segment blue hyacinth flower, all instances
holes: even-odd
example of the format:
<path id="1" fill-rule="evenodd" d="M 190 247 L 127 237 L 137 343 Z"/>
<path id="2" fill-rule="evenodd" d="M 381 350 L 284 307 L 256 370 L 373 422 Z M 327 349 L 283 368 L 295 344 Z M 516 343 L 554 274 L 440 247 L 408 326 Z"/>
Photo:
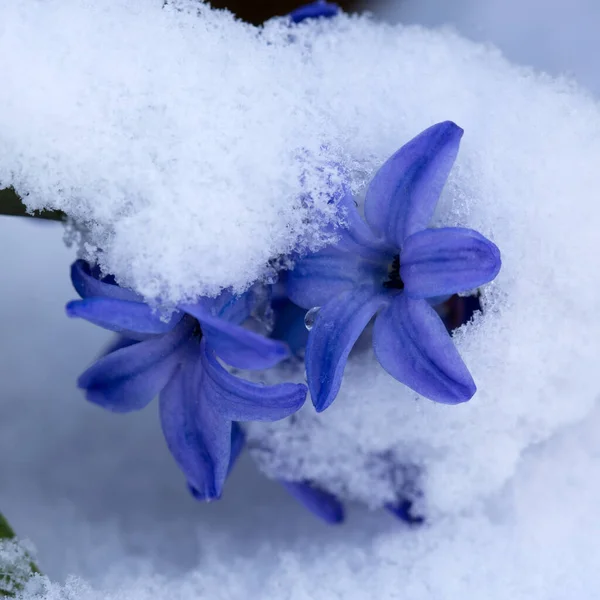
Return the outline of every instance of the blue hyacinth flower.
<path id="1" fill-rule="evenodd" d="M 335 4 L 321 0 L 316 1 L 302 6 L 290 12 L 290 17 L 293 23 L 299 23 L 307 19 L 318 18 L 322 17 L 329 18 L 335 16 L 339 13 L 339 7 Z"/>
<path id="2" fill-rule="evenodd" d="M 340 240 L 336 244 L 299 260 L 288 278 L 287 292 L 293 302 L 306 309 L 320 307 L 308 338 L 305 357 L 308 386 L 316 409 L 323 412 L 333 401 L 339 390 L 348 355 L 361 333 L 374 316 L 373 344 L 376 357 L 385 370 L 401 382 L 434 401 L 451 404 L 467 401 L 476 392 L 476 386 L 440 318 L 430 304 L 437 299 L 473 289 L 492 280 L 499 272 L 501 265 L 500 252 L 494 244 L 476 231 L 464 228 L 427 228 L 458 151 L 463 130 L 451 122 L 443 122 L 429 128 L 402 147 L 376 173 L 367 190 L 364 207 L 366 222 L 360 216 L 351 195 L 346 193 L 340 201 L 347 227 L 339 231 Z"/>
<path id="3" fill-rule="evenodd" d="M 274 327 L 271 333 L 271 337 L 285 341 L 295 357 L 303 357 L 309 332 L 305 325 L 305 310 L 291 302 L 283 292 L 288 273 L 282 272 L 278 283 L 273 286 L 272 304 L 274 320 Z M 344 504 L 335 495 L 320 488 L 311 481 L 281 481 L 287 491 L 307 509 L 317 517 L 329 524 L 341 524 L 345 518 Z M 452 331 L 471 320 L 476 312 L 481 310 L 478 295 L 465 296 L 454 295 L 434 307 L 448 331 Z M 386 509 L 396 518 L 410 526 L 419 526 L 425 524 L 425 517 L 414 512 L 413 502 L 410 498 L 414 497 L 414 490 L 408 495 L 400 491 L 396 501 L 386 505 Z"/>
<path id="4" fill-rule="evenodd" d="M 67 315 L 78 317 L 120 334 L 120 339 L 108 352 L 81 375 L 77 384 L 86 391 L 87 399 L 109 410 L 123 413 L 143 409 L 155 396 L 160 395 L 160 419 L 167 444 L 195 496 L 207 500 L 220 497 L 227 474 L 243 444 L 243 433 L 236 421 L 275 421 L 294 413 L 304 404 L 307 388 L 300 384 L 263 385 L 249 382 L 231 375 L 216 358 L 235 368 L 257 370 L 270 368 L 289 356 L 289 350 L 284 343 L 264 337 L 241 327 L 262 297 L 252 290 L 238 297 L 225 291 L 218 298 L 202 298 L 194 304 L 183 304 L 166 321 L 132 291 L 120 287 L 110 278 L 100 279 L 98 272 L 79 259 L 73 264 L 71 273 L 74 286 L 82 299 L 67 304 Z"/>

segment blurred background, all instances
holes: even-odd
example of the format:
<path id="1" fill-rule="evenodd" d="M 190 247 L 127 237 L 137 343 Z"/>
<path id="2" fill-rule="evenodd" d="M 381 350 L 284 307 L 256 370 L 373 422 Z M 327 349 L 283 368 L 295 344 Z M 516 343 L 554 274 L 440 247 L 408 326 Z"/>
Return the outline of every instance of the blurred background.
<path id="1" fill-rule="evenodd" d="M 490 42 L 499 47 L 510 60 L 551 72 L 572 77 L 595 93 L 600 95 L 600 68 L 598 64 L 600 53 L 600 3 L 596 0 L 497 0 L 338 0 L 337 4 L 348 12 L 369 11 L 382 20 L 429 26 L 452 26 L 464 35 L 476 41 Z M 306 2 L 299 0 L 213 0 L 212 5 L 219 8 L 228 8 L 242 19 L 257 24 L 275 15 L 284 15 Z"/>

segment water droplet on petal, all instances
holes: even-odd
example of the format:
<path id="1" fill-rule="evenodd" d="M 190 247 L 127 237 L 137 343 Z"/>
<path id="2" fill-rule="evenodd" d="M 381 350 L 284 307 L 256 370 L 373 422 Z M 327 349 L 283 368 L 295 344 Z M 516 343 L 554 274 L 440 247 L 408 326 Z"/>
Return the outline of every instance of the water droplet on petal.
<path id="1" fill-rule="evenodd" d="M 320 311 L 320 307 L 313 307 L 307 312 L 304 318 L 304 323 L 307 330 L 310 331 L 313 327 L 319 311 Z"/>

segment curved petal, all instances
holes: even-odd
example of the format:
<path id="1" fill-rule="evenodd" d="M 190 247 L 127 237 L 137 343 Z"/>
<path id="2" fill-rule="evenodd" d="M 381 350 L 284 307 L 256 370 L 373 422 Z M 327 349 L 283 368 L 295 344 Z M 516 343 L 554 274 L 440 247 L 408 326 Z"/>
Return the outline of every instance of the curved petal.
<path id="1" fill-rule="evenodd" d="M 238 423 L 234 422 L 231 425 L 231 447 L 227 477 L 235 465 L 245 444 L 246 438 L 244 431 Z M 206 487 L 198 489 L 188 482 L 188 488 L 190 492 L 197 500 L 204 501 L 210 501 L 216 497 L 208 495 Z"/>
<path id="2" fill-rule="evenodd" d="M 334 248 L 355 254 L 366 260 L 378 263 L 383 261 L 387 264 L 396 253 L 395 245 L 391 245 L 382 237 L 376 236 L 359 213 L 352 194 L 347 191 L 338 204 L 338 208 L 342 214 L 342 225 L 331 230 L 339 236 L 339 240 L 334 244 Z"/>
<path id="3" fill-rule="evenodd" d="M 337 227 L 328 228 L 329 232 L 338 236 L 338 241 L 316 253 L 308 255 L 298 260 L 294 268 L 287 276 L 287 295 L 297 304 L 307 309 L 323 305 L 338 294 L 365 283 L 380 281 L 386 278 L 389 265 L 397 252 L 382 239 L 376 237 L 360 215 L 357 209 L 352 195 L 347 191 L 338 204 L 343 224 Z"/>
<path id="4" fill-rule="evenodd" d="M 289 348 L 282 342 L 270 339 L 246 329 L 238 325 L 214 316 L 202 304 L 182 305 L 181 309 L 195 317 L 201 324 L 203 335 L 209 341 L 211 348 L 228 364 L 239 369 L 267 369 L 277 364 L 290 356 Z"/>
<path id="5" fill-rule="evenodd" d="M 166 321 L 161 319 L 159 314 L 144 303 L 134 301 L 103 297 L 89 297 L 82 300 L 71 301 L 66 306 L 67 316 L 74 318 L 82 318 L 96 325 L 115 332 L 131 332 L 145 334 L 163 334 L 173 329 L 181 320 L 183 315 L 179 312 L 175 313 Z"/>
<path id="6" fill-rule="evenodd" d="M 304 404 L 308 390 L 305 385 L 287 383 L 271 386 L 249 382 L 236 377 L 228 372 L 219 364 L 206 340 L 202 341 L 201 360 L 206 376 L 204 385 L 207 390 L 207 396 L 214 407 L 224 418 L 237 421 L 276 421 L 295 413 Z"/>
<path id="7" fill-rule="evenodd" d="M 325 305 L 318 313 L 313 327 L 309 334 L 305 357 L 307 380 L 313 403 L 318 412 L 325 410 L 334 400 L 340 387 L 348 355 L 360 335 L 378 309 L 390 300 L 384 295 L 377 293 L 376 288 L 365 286 L 344 292 Z"/>
<path id="8" fill-rule="evenodd" d="M 288 492 L 308 509 L 312 513 L 326 522 L 330 524 L 338 524 L 343 522 L 345 517 L 344 508 L 342 504 L 334 495 L 320 489 L 306 482 L 298 482 L 281 480 L 282 484 Z"/>
<path id="9" fill-rule="evenodd" d="M 427 227 L 458 152 L 463 130 L 449 120 L 430 127 L 414 138 L 388 159 L 375 175 L 368 188 L 365 201 L 365 214 L 367 221 L 376 234 L 383 236 L 391 244 L 400 247 L 408 236 Z"/>
<path id="10" fill-rule="evenodd" d="M 169 334 L 129 345 L 116 350 L 100 359 L 81 375 L 78 381 L 79 387 L 85 389 L 88 400 L 114 412 L 128 412 L 142 409 L 158 394 L 171 378 L 180 360 L 178 350 L 189 337 L 189 330 L 180 327 Z"/>
<path id="11" fill-rule="evenodd" d="M 221 416 L 207 400 L 204 372 L 196 355 L 193 360 L 187 360 L 165 388 L 160 395 L 160 416 L 163 433 L 170 451 L 186 478 L 189 488 L 197 499 L 210 500 L 220 497 L 230 464 L 232 441 L 232 423 Z"/>
<path id="12" fill-rule="evenodd" d="M 328 18 L 338 15 L 339 7 L 335 4 L 322 0 L 318 0 L 309 4 L 301 6 L 290 13 L 290 17 L 293 23 L 299 23 L 307 19 L 311 19 L 323 17 Z"/>
<path id="13" fill-rule="evenodd" d="M 132 291 L 121 287 L 113 282 L 109 282 L 110 278 L 99 279 L 99 273 L 96 267 L 92 268 L 86 261 L 79 259 L 74 262 L 71 266 L 71 277 L 72 283 L 76 291 L 82 298 L 97 297 L 102 297 L 134 301 L 142 301 L 141 297 Z"/>
<path id="14" fill-rule="evenodd" d="M 473 289 L 494 279 L 500 270 L 501 262 L 499 249 L 491 241 L 472 229 L 460 228 L 442 228 L 440 229 L 428 229 L 415 233 L 406 239 L 400 259 L 400 275 L 404 285 L 404 293 L 413 298 L 428 298 L 456 293 Z"/>
<path id="15" fill-rule="evenodd" d="M 286 287 L 288 296 L 293 302 L 306 309 L 322 306 L 343 292 L 348 292 L 364 284 L 374 285 L 386 278 L 387 270 L 387 263 L 376 264 L 362 260 L 359 256 L 348 252 L 344 252 L 333 249 L 326 249 L 315 254 L 309 255 L 298 262 L 293 270 L 289 273 Z"/>
<path id="16" fill-rule="evenodd" d="M 110 343 L 106 346 L 101 355 L 103 357 L 116 351 L 120 349 L 128 347 L 133 345 L 139 342 L 141 340 L 136 340 L 120 335 L 116 335 Z"/>
<path id="17" fill-rule="evenodd" d="M 240 324 L 249 317 L 255 304 L 254 294 L 250 290 L 242 294 L 235 294 L 229 290 L 223 290 L 217 297 L 201 297 L 193 304 L 186 304 L 185 306 L 190 309 L 190 314 L 200 314 L 222 319 L 230 323 Z"/>
<path id="18" fill-rule="evenodd" d="M 414 300 L 400 293 L 387 308 L 378 315 L 375 322 L 373 343 L 376 356 L 383 368 L 396 379 L 424 396 L 441 403 L 454 404 L 469 400 L 476 391 L 475 383 L 460 356 L 442 321 L 433 308 L 424 300 Z"/>

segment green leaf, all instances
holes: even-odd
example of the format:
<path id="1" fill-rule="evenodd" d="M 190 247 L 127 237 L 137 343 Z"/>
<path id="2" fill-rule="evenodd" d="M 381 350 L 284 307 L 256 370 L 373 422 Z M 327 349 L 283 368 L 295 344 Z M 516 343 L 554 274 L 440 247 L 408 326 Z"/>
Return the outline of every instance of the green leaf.
<path id="1" fill-rule="evenodd" d="M 34 575 L 41 573 L 31 559 L 30 554 L 26 547 L 17 540 L 14 532 L 4 517 L 0 513 L 0 597 L 14 597 L 17 592 L 23 589 L 26 582 Z"/>
<path id="2" fill-rule="evenodd" d="M 20 216 L 36 218 L 48 220 L 61 221 L 65 220 L 66 216 L 63 212 L 58 210 L 52 211 L 45 210 L 39 211 L 29 212 L 18 195 L 13 188 L 0 189 L 0 215 Z"/>
<path id="3" fill-rule="evenodd" d="M 15 537 L 15 533 L 14 532 L 2 514 L 0 514 L 0 539 L 11 539 Z"/>

